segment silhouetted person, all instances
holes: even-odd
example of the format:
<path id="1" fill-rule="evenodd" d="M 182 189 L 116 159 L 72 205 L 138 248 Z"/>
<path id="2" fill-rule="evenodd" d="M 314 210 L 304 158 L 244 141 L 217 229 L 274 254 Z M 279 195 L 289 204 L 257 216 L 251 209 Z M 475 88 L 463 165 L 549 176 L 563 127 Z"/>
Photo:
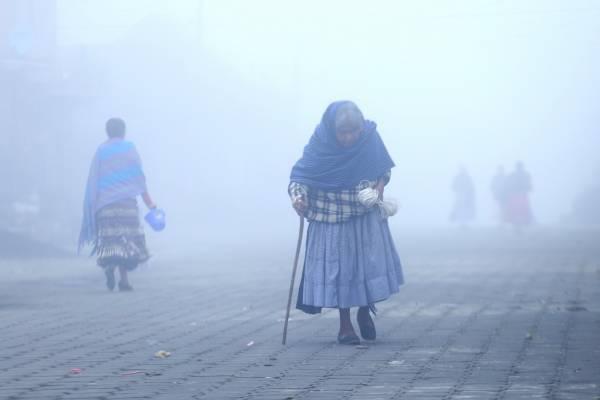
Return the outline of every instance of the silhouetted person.
<path id="1" fill-rule="evenodd" d="M 516 165 L 514 171 L 507 177 L 507 221 L 517 228 L 527 226 L 533 222 L 533 216 L 529 199 L 529 194 L 532 190 L 532 184 L 530 174 L 525 170 L 523 162 L 519 161 Z"/>
<path id="2" fill-rule="evenodd" d="M 506 222 L 507 218 L 508 194 L 507 182 L 507 178 L 508 178 L 503 166 L 498 166 L 496 173 L 492 179 L 491 185 L 491 189 L 492 195 L 498 207 L 499 217 L 499 222 Z"/>
<path id="3" fill-rule="evenodd" d="M 572 220 L 577 223 L 592 226 L 600 226 L 600 168 L 596 170 L 594 181 L 577 195 L 573 203 L 572 214 Z"/>
<path id="4" fill-rule="evenodd" d="M 144 232 L 140 223 L 137 196 L 141 196 L 149 209 L 156 208 L 147 191 L 145 175 L 142 170 L 141 160 L 133 143 L 124 139 L 126 131 L 125 121 L 117 118 L 110 118 L 105 125 L 108 138 L 97 150 L 91 164 L 85 196 L 83 221 L 79 241 L 79 249 L 87 243 L 94 245 L 92 255 L 97 254 L 97 264 L 105 270 L 107 288 L 112 291 L 116 283 L 114 272 L 117 267 L 120 273 L 120 280 L 118 286 L 120 291 L 132 291 L 127 274 L 149 258 Z"/>
<path id="5" fill-rule="evenodd" d="M 458 173 L 455 177 L 452 183 L 452 190 L 454 193 L 454 203 L 450 217 L 451 221 L 464 225 L 475 219 L 475 189 L 473 181 L 471 177 L 464 166 L 461 166 Z"/>

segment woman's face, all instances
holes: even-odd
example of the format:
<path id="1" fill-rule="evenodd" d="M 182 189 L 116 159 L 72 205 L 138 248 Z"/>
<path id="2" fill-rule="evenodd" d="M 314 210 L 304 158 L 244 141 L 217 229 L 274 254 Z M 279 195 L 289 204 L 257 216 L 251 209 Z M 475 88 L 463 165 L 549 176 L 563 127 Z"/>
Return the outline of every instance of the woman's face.
<path id="1" fill-rule="evenodd" d="M 357 141 L 360 137 L 362 130 L 361 128 L 357 128 L 349 129 L 345 128 L 341 128 L 336 131 L 336 138 L 339 145 L 345 148 L 352 147 Z"/>

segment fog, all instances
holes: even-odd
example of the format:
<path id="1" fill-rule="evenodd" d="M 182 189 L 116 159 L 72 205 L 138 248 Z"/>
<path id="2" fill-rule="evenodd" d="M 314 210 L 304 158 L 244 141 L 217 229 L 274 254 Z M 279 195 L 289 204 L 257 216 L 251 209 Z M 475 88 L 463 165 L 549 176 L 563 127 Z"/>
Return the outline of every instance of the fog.
<path id="1" fill-rule="evenodd" d="M 446 227 L 452 202 L 451 181 L 463 164 L 475 180 L 477 204 L 477 226 L 496 226 L 496 208 L 489 188 L 498 164 L 509 170 L 521 159 L 533 178 L 532 206 L 538 225 L 568 224 L 576 197 L 600 183 L 600 141 L 598 134 L 600 89 L 600 4 L 595 1 L 347 1 L 258 1 L 60 0 L 3 3 L 1 68 L 2 164 L 2 214 L 13 230 L 17 225 L 37 236 L 74 249 L 79 228 L 86 177 L 93 152 L 105 138 L 104 121 L 116 115 L 128 122 L 128 138 L 136 143 L 142 158 L 151 195 L 168 216 L 168 230 L 151 238 L 154 249 L 167 252 L 254 241 L 294 240 L 298 221 L 287 196 L 289 173 L 329 102 L 340 99 L 355 100 L 368 119 L 374 120 L 396 164 L 386 194 L 402 205 L 392 224 L 396 229 L 429 226 Z"/>

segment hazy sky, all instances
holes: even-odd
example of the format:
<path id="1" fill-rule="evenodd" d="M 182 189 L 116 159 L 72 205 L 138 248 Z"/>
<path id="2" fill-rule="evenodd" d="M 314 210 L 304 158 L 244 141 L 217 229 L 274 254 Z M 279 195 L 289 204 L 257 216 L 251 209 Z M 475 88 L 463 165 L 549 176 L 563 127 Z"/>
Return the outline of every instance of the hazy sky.
<path id="1" fill-rule="evenodd" d="M 279 150 L 286 175 L 328 103 L 339 98 L 356 100 L 368 118 L 375 120 L 398 166 L 390 192 L 408 209 L 427 208 L 433 220 L 446 220 L 451 200 L 449 184 L 460 163 L 465 164 L 477 181 L 481 220 L 491 222 L 494 212 L 488 185 L 498 163 L 510 168 L 520 158 L 533 174 L 535 190 L 533 201 L 540 222 L 555 222 L 568 211 L 573 197 L 584 184 L 591 181 L 600 163 L 597 153 L 600 89 L 600 2 L 555 0 L 509 1 L 303 1 L 181 0 L 168 2 L 157 0 L 59 0 L 59 40 L 64 46 L 88 46 L 115 43 L 138 23 L 155 23 L 181 40 L 171 46 L 185 48 L 192 54 L 202 48 L 228 66 L 248 85 L 243 91 L 255 87 L 280 96 L 287 98 L 291 109 L 277 134 L 289 137 Z M 269 99 L 260 99 L 260 106 L 267 112 L 272 108 Z"/>

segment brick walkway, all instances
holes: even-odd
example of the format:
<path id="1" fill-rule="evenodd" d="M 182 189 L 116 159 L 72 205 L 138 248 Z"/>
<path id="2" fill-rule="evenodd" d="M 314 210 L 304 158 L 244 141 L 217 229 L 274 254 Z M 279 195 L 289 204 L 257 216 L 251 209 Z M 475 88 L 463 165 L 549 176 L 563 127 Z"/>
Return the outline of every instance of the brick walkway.
<path id="1" fill-rule="evenodd" d="M 293 249 L 287 247 L 274 253 L 260 248 L 241 258 L 246 252 L 187 260 L 159 260 L 132 275 L 134 293 L 108 293 L 103 286 L 103 276 L 90 260 L 0 261 L 0 399 L 289 399 L 561 399 L 600 399 L 600 251 L 597 232 L 561 234 L 545 231 L 516 236 L 509 233 L 473 232 L 419 236 L 397 235 L 407 283 L 398 295 L 378 306 L 378 342 L 349 347 L 336 345 L 337 313 L 330 310 L 317 317 L 293 311 L 287 347 L 280 343 Z M 172 354 L 163 360 L 154 356 L 161 349 Z"/>

